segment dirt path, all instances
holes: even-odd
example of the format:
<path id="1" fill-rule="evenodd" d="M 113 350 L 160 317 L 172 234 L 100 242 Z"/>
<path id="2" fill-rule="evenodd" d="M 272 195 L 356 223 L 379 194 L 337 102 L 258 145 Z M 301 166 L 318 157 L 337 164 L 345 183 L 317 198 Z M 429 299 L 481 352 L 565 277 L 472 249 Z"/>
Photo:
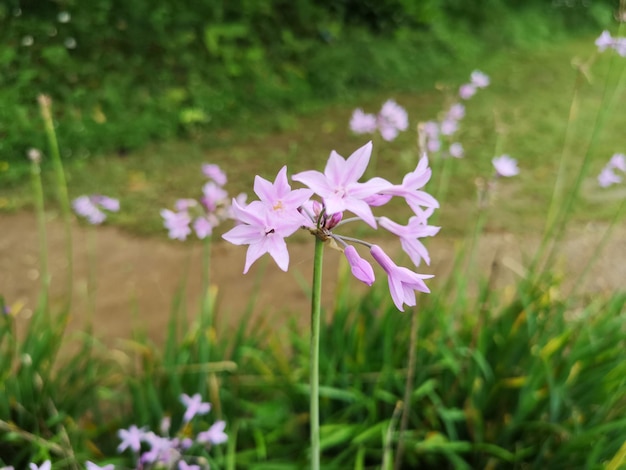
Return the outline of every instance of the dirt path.
<path id="1" fill-rule="evenodd" d="M 202 246 L 197 243 L 180 243 L 161 238 L 140 238 L 105 225 L 94 232 L 97 249 L 94 332 L 106 340 L 129 336 L 134 327 L 144 328 L 156 342 L 163 339 L 171 309 L 172 301 L 189 260 L 189 278 L 186 297 L 189 311 L 196 311 L 200 296 Z M 219 292 L 217 302 L 218 325 L 225 333 L 239 322 L 254 290 L 255 279 L 262 275 L 259 294 L 253 308 L 253 316 L 264 319 L 269 327 L 289 313 L 300 312 L 303 329 L 307 324 L 309 301 L 297 279 L 310 279 L 313 247 L 311 243 L 289 243 L 291 261 L 289 273 L 283 273 L 269 259 L 263 272 L 260 262 L 246 276 L 242 274 L 246 249 L 219 241 L 214 244 L 211 277 Z M 36 305 L 39 284 L 38 238 L 34 214 L 21 213 L 13 215 L 0 214 L 0 293 L 10 305 L 23 304 L 20 316 L 27 319 Z M 523 270 L 523 259 L 534 252 L 538 239 L 520 239 L 514 234 L 488 234 L 480 242 L 478 258 L 481 272 L 486 273 L 495 256 L 500 262 L 498 287 L 509 285 Z M 592 271 L 584 288 L 591 295 L 623 288 L 626 275 L 626 227 L 618 227 Z M 605 229 L 604 225 L 590 224 L 570 230 L 555 269 L 564 276 L 564 287 L 571 286 L 573 275 L 581 271 Z M 73 305 L 70 330 L 83 329 L 88 318 L 87 284 L 89 268 L 87 244 L 91 227 L 73 226 L 74 244 L 74 280 Z M 48 243 L 50 271 L 52 275 L 52 305 L 61 305 L 64 298 L 64 288 L 68 265 L 65 253 L 64 228 L 58 219 L 52 218 L 48 223 Z M 429 245 L 433 262 L 431 268 L 425 267 L 420 271 L 438 275 L 429 284 L 434 291 L 451 269 L 455 248 L 460 241 L 436 236 Z M 328 249 L 325 261 L 324 299 L 327 307 L 331 307 L 340 254 Z M 361 290 L 361 285 L 354 279 L 350 289 Z M 377 273 L 379 282 L 385 282 L 382 273 Z M 391 244 L 392 239 L 380 244 Z"/>

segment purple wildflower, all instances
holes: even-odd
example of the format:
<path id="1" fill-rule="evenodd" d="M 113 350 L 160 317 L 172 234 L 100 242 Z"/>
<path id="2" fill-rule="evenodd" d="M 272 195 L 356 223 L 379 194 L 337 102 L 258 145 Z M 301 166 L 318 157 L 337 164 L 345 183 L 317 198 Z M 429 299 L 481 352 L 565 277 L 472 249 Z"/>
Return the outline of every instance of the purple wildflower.
<path id="1" fill-rule="evenodd" d="M 414 216 L 409 219 L 408 225 L 404 226 L 397 223 L 385 217 L 379 218 L 379 225 L 400 238 L 401 245 L 403 249 L 409 256 L 411 260 L 416 266 L 420 265 L 422 258 L 428 266 L 430 263 L 430 257 L 428 251 L 419 238 L 430 237 L 435 235 L 439 232 L 440 227 L 433 226 L 424 224 L 424 222 L 421 218 Z"/>
<path id="2" fill-rule="evenodd" d="M 614 169 L 617 169 L 623 172 L 626 172 L 626 155 L 622 154 L 614 154 L 611 158 L 608 164 L 608 166 Z"/>
<path id="3" fill-rule="evenodd" d="M 471 84 L 463 84 L 459 89 L 459 95 L 462 99 L 467 100 L 471 98 L 475 94 L 477 90 L 475 85 Z"/>
<path id="4" fill-rule="evenodd" d="M 378 116 L 378 125 L 380 133 L 384 140 L 391 141 L 396 138 L 400 131 L 405 131 L 408 127 L 408 115 L 405 109 L 392 100 L 388 100 L 384 104 Z"/>
<path id="5" fill-rule="evenodd" d="M 428 158 L 424 157 L 419 161 L 415 170 L 404 177 L 401 185 L 394 185 L 380 192 L 383 194 L 389 194 L 395 196 L 403 197 L 416 215 L 424 217 L 424 211 L 423 207 L 430 208 L 438 208 L 439 204 L 437 200 L 429 194 L 420 190 L 431 178 L 432 172 L 428 165 Z"/>
<path id="6" fill-rule="evenodd" d="M 616 174 L 612 168 L 607 165 L 601 172 L 598 177 L 598 184 L 603 188 L 611 186 L 611 185 L 620 183 L 622 180 L 622 178 Z"/>
<path id="7" fill-rule="evenodd" d="M 187 423 L 196 415 L 202 415 L 208 413 L 211 409 L 210 403 L 202 402 L 202 397 L 198 392 L 191 397 L 183 393 L 180 398 L 181 402 L 186 406 L 186 410 L 182 420 Z"/>
<path id="8" fill-rule="evenodd" d="M 122 442 L 119 445 L 117 449 L 118 453 L 120 453 L 129 448 L 134 452 L 137 453 L 141 450 L 141 442 L 144 438 L 146 434 L 145 428 L 139 428 L 135 425 L 131 425 L 128 429 L 122 429 L 118 430 L 118 436 Z"/>
<path id="9" fill-rule="evenodd" d="M 441 126 L 441 134 L 447 136 L 449 136 L 455 133 L 458 129 L 458 122 L 454 120 L 450 119 L 446 119 L 442 121 Z"/>
<path id="10" fill-rule="evenodd" d="M 490 83 L 490 80 L 488 76 L 482 72 L 477 70 L 476 70 L 471 73 L 471 75 L 470 80 L 473 85 L 478 88 L 483 88 L 487 87 Z"/>
<path id="11" fill-rule="evenodd" d="M 86 470 L 115 470 L 115 468 L 114 464 L 110 464 L 102 466 L 100 466 L 90 461 L 86 461 Z"/>
<path id="12" fill-rule="evenodd" d="M 608 48 L 613 46 L 614 40 L 611 35 L 609 31 L 604 30 L 598 38 L 596 39 L 595 44 L 598 48 L 599 52 L 604 52 Z"/>
<path id="13" fill-rule="evenodd" d="M 388 282 L 391 296 L 395 305 L 400 311 L 404 311 L 403 304 L 411 307 L 416 305 L 416 300 L 415 291 L 429 293 L 430 291 L 424 282 L 424 279 L 428 279 L 434 277 L 431 275 L 424 275 L 415 273 L 404 267 L 397 266 L 385 252 L 378 245 L 372 245 L 370 252 L 374 258 L 388 275 Z"/>
<path id="14" fill-rule="evenodd" d="M 465 108 L 464 104 L 456 103 L 452 105 L 448 111 L 447 115 L 447 119 L 454 120 L 458 121 L 459 120 L 463 119 L 465 115 Z"/>
<path id="15" fill-rule="evenodd" d="M 507 177 L 511 177 L 519 174 L 519 169 L 517 165 L 517 161 L 506 154 L 499 157 L 492 158 L 492 162 L 498 176 Z"/>
<path id="16" fill-rule="evenodd" d="M 455 142 L 450 145 L 449 150 L 450 155 L 455 158 L 462 158 L 464 155 L 464 150 L 462 144 Z"/>
<path id="17" fill-rule="evenodd" d="M 201 470 L 201 468 L 199 465 L 189 464 L 184 461 L 185 460 L 180 460 L 178 463 L 178 469 L 181 470 Z"/>
<path id="18" fill-rule="evenodd" d="M 51 468 L 51 460 L 47 460 L 40 465 L 39 466 L 33 463 L 29 463 L 29 466 L 30 470 L 50 470 Z"/>
<path id="19" fill-rule="evenodd" d="M 168 230 L 168 234 L 169 238 L 184 241 L 191 232 L 190 224 L 191 222 L 191 217 L 186 211 L 176 212 L 166 209 L 162 209 L 160 213 L 164 220 L 164 225 Z"/>
<path id="20" fill-rule="evenodd" d="M 218 445 L 223 443 L 227 441 L 228 437 L 224 430 L 226 425 L 226 421 L 217 421 L 206 431 L 202 432 L 197 435 L 196 440 L 198 443 Z"/>
<path id="21" fill-rule="evenodd" d="M 292 179 L 306 185 L 323 199 L 328 214 L 333 214 L 349 210 L 375 229 L 376 223 L 370 207 L 364 199 L 378 193 L 382 193 L 384 189 L 390 187 L 390 183 L 381 178 L 374 178 L 364 183 L 357 182 L 364 173 L 369 162 L 373 144 L 369 142 L 354 152 L 348 159 L 344 159 L 337 152 L 332 151 L 323 174 L 318 171 L 312 170 L 306 171 L 293 175 Z"/>
<path id="22" fill-rule="evenodd" d="M 119 211 L 120 205 L 118 200 L 116 199 L 101 195 L 94 195 L 90 196 L 84 195 L 77 198 L 72 202 L 72 206 L 76 214 L 87 219 L 89 223 L 96 225 L 101 223 L 106 219 L 106 215 L 102 209 L 112 212 L 116 212 Z"/>
<path id="23" fill-rule="evenodd" d="M 362 109 L 356 109 L 353 113 L 352 117 L 350 121 L 350 129 L 356 134 L 363 134 L 372 133 L 376 131 L 377 127 L 377 123 L 376 116 L 372 114 L 368 114 L 364 113 Z"/>
<path id="24" fill-rule="evenodd" d="M 359 255 L 356 249 L 353 246 L 349 245 L 345 248 L 344 253 L 350 265 L 352 274 L 359 280 L 369 286 L 371 286 L 375 280 L 375 276 L 371 264 L 361 257 Z"/>
<path id="25" fill-rule="evenodd" d="M 214 181 L 217 185 L 221 186 L 225 185 L 227 181 L 227 177 L 225 173 L 221 169 L 218 165 L 214 164 L 202 164 L 202 170 L 203 174 Z"/>

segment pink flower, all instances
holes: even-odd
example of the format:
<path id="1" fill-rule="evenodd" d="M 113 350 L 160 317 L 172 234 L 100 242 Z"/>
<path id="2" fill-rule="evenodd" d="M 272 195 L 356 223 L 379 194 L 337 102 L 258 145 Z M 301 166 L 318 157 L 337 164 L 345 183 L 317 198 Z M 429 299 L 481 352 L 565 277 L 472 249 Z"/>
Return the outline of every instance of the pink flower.
<path id="1" fill-rule="evenodd" d="M 193 223 L 193 228 L 196 234 L 199 239 L 204 239 L 212 234 L 212 230 L 214 225 L 215 224 L 210 221 L 208 216 L 202 216 L 195 219 Z"/>
<path id="2" fill-rule="evenodd" d="M 355 214 L 372 227 L 376 227 L 375 217 L 365 199 L 390 187 L 390 183 L 381 178 L 374 178 L 365 183 L 359 183 L 358 181 L 364 173 L 369 162 L 373 143 L 369 142 L 357 150 L 346 160 L 336 152 L 332 151 L 323 174 L 314 170 L 305 171 L 295 175 L 291 178 L 306 185 L 323 199 L 328 215 L 348 210 Z"/>
<path id="3" fill-rule="evenodd" d="M 76 214 L 87 219 L 89 223 L 96 225 L 102 223 L 106 218 L 106 214 L 101 209 L 113 212 L 119 211 L 120 205 L 119 200 L 101 195 L 94 195 L 88 196 L 84 195 L 77 198 L 71 203 Z"/>
<path id="4" fill-rule="evenodd" d="M 477 70 L 476 70 L 471 73 L 471 75 L 470 80 L 472 84 L 478 88 L 483 88 L 487 87 L 490 83 L 490 80 L 488 76 L 482 72 Z"/>
<path id="5" fill-rule="evenodd" d="M 455 133 L 458 129 L 458 125 L 457 121 L 450 119 L 445 119 L 441 124 L 441 134 L 447 136 L 449 136 Z"/>
<path id="6" fill-rule="evenodd" d="M 33 463 L 30 463 L 29 466 L 30 470 L 50 470 L 51 468 L 51 460 L 47 460 L 44 462 L 39 466 Z"/>
<path id="7" fill-rule="evenodd" d="M 198 392 L 191 397 L 184 393 L 180 397 L 181 402 L 185 405 L 186 409 L 185 413 L 183 417 L 183 422 L 187 423 L 192 420 L 194 416 L 199 415 L 207 414 L 211 409 L 210 403 L 202 402 L 202 397 Z"/>
<path id="8" fill-rule="evenodd" d="M 203 194 L 202 201 L 208 212 L 214 212 L 217 208 L 217 206 L 223 202 L 228 199 L 228 194 L 222 187 L 211 181 L 203 186 L 202 190 Z"/>
<path id="9" fill-rule="evenodd" d="M 462 99 L 466 100 L 472 97 L 476 92 L 476 86 L 472 84 L 465 84 L 460 87 L 459 91 L 459 95 Z"/>
<path id="10" fill-rule="evenodd" d="M 614 39 L 612 38 L 610 33 L 605 29 L 597 39 L 596 38 L 595 44 L 598 48 L 599 52 L 604 52 L 607 48 L 612 47 L 614 43 Z"/>
<path id="11" fill-rule="evenodd" d="M 206 431 L 202 432 L 197 435 L 196 441 L 200 443 L 208 443 L 216 445 L 222 444 L 228 440 L 228 436 L 224 431 L 226 425 L 226 421 L 217 421 Z"/>
<path id="12" fill-rule="evenodd" d="M 459 103 L 454 103 L 450 108 L 447 114 L 447 119 L 459 121 L 465 116 L 465 106 Z"/>
<path id="13" fill-rule="evenodd" d="M 611 185 L 620 183 L 622 180 L 622 178 L 613 172 L 615 171 L 610 167 L 606 166 L 601 172 L 598 177 L 598 184 L 603 188 L 611 186 Z"/>
<path id="14" fill-rule="evenodd" d="M 422 206 L 428 208 L 438 208 L 439 204 L 437 200 L 429 194 L 420 190 L 430 179 L 432 172 L 428 165 L 428 158 L 424 157 L 419 161 L 415 170 L 404 177 L 401 185 L 394 185 L 380 192 L 383 194 L 388 194 L 405 198 L 406 202 L 412 209 L 416 215 L 423 217 L 424 213 Z"/>
<path id="15" fill-rule="evenodd" d="M 131 425 L 128 429 L 122 429 L 118 430 L 118 436 L 122 442 L 119 445 L 117 449 L 118 453 L 120 453 L 129 448 L 134 452 L 137 453 L 141 450 L 141 442 L 144 438 L 146 434 L 145 428 L 139 428 L 135 425 Z"/>
<path id="16" fill-rule="evenodd" d="M 113 464 L 103 465 L 105 466 L 100 466 L 90 461 L 86 461 L 86 470 L 115 470 L 115 466 Z"/>
<path id="17" fill-rule="evenodd" d="M 186 211 L 176 212 L 166 209 L 162 209 L 160 213 L 164 220 L 164 225 L 168 230 L 168 234 L 169 238 L 184 241 L 191 232 L 190 224 L 192 219 Z"/>
<path id="18" fill-rule="evenodd" d="M 221 169 L 218 165 L 214 164 L 202 164 L 202 170 L 203 174 L 214 181 L 217 185 L 221 186 L 225 185 L 227 181 L 227 177 L 225 173 Z"/>
<path id="19" fill-rule="evenodd" d="M 401 246 L 416 266 L 419 266 L 422 258 L 428 266 L 430 264 L 430 259 L 428 251 L 419 238 L 430 237 L 435 235 L 439 232 L 440 227 L 425 225 L 423 220 L 415 216 L 410 218 L 406 226 L 401 225 L 385 217 L 379 218 L 379 225 L 400 238 Z"/>
<path id="20" fill-rule="evenodd" d="M 519 174 L 519 169 L 517 165 L 517 161 L 506 154 L 499 157 L 492 158 L 492 162 L 497 174 L 498 175 L 504 177 L 511 177 Z"/>
<path id="21" fill-rule="evenodd" d="M 345 248 L 344 253 L 350 265 L 352 274 L 359 280 L 369 286 L 371 286 L 375 280 L 373 269 L 370 263 L 361 257 L 359 255 L 356 249 L 353 246 L 349 245 Z"/>
<path id="22" fill-rule="evenodd" d="M 254 190 L 260 200 L 270 212 L 274 213 L 278 217 L 291 219 L 296 225 L 301 225 L 307 222 L 298 210 L 312 195 L 313 191 L 309 189 L 301 189 L 291 190 L 287 177 L 287 167 L 283 166 L 277 175 L 273 183 L 257 175 L 254 184 Z"/>
<path id="23" fill-rule="evenodd" d="M 251 265 L 265 253 L 269 253 L 282 271 L 287 271 L 289 262 L 289 255 L 284 238 L 293 234 L 300 226 L 294 223 L 295 218 L 282 218 L 267 210 L 266 206 L 261 201 L 254 201 L 243 208 L 233 198 L 232 205 L 232 210 L 234 218 L 242 223 L 221 236 L 226 240 L 237 245 L 249 245 L 247 253 L 244 274 L 248 272 Z"/>
<path id="24" fill-rule="evenodd" d="M 368 114 L 364 113 L 362 109 L 356 109 L 353 113 L 352 117 L 350 121 L 350 128 L 353 132 L 357 134 L 361 134 L 372 133 L 376 131 L 377 127 L 377 123 L 376 116 L 372 114 Z"/>
<path id="25" fill-rule="evenodd" d="M 622 172 L 626 172 L 626 155 L 622 154 L 614 154 L 611 158 L 608 164 L 608 166 L 612 168 L 621 170 Z"/>
<path id="26" fill-rule="evenodd" d="M 464 150 L 461 144 L 457 142 L 450 145 L 449 150 L 450 155 L 455 158 L 462 158 L 464 155 Z"/>
<path id="27" fill-rule="evenodd" d="M 408 115 L 405 109 L 400 106 L 393 100 L 388 100 L 383 105 L 378 117 L 378 125 L 380 133 L 384 140 L 389 141 L 393 140 L 396 138 L 400 131 L 405 131 L 408 127 Z"/>
<path id="28" fill-rule="evenodd" d="M 415 291 L 429 293 L 430 291 L 424 282 L 424 279 L 432 278 L 432 275 L 424 275 L 415 273 L 404 267 L 397 266 L 385 252 L 378 245 L 373 245 L 370 252 L 374 258 L 385 271 L 388 276 L 388 282 L 391 296 L 395 305 L 400 311 L 404 311 L 403 304 L 410 306 L 416 306 L 416 301 Z"/>

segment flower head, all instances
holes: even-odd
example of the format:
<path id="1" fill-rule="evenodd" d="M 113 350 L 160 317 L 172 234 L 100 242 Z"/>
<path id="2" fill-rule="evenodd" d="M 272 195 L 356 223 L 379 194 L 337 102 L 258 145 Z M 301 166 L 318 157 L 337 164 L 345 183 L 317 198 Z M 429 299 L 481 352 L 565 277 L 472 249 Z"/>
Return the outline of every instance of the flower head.
<path id="1" fill-rule="evenodd" d="M 115 212 L 119 211 L 120 205 L 119 200 L 101 195 L 93 195 L 89 196 L 85 195 L 77 198 L 71 203 L 76 214 L 87 219 L 89 223 L 96 225 L 101 223 L 106 219 L 106 215 L 103 209 L 111 212 Z"/>
<path id="2" fill-rule="evenodd" d="M 141 450 L 141 442 L 144 438 L 146 434 L 145 428 L 139 428 L 135 425 L 131 425 L 128 429 L 122 429 L 118 430 L 118 436 L 122 442 L 119 445 L 117 449 L 118 453 L 120 453 L 129 448 L 134 452 L 137 453 Z"/>
<path id="3" fill-rule="evenodd" d="M 162 209 L 160 213 L 164 220 L 164 225 L 168 230 L 168 234 L 169 238 L 184 241 L 191 232 L 190 224 L 191 222 L 191 217 L 186 211 L 174 212 L 167 209 Z"/>
<path id="4" fill-rule="evenodd" d="M 371 286 L 375 280 L 373 269 L 370 263 L 361 257 L 359 255 L 356 249 L 352 245 L 348 245 L 344 250 L 344 254 L 350 265 L 352 274 L 359 280 L 369 286 Z"/>
<path id="5" fill-rule="evenodd" d="M 462 158 L 464 155 L 464 150 L 462 144 L 455 142 L 450 145 L 449 150 L 450 155 L 455 158 Z"/>
<path id="6" fill-rule="evenodd" d="M 46 460 L 40 465 L 39 466 L 33 463 L 30 463 L 29 466 L 30 470 L 50 470 L 51 468 L 51 462 L 50 460 Z"/>
<path id="7" fill-rule="evenodd" d="M 350 122 L 350 129 L 356 134 L 361 134 L 372 133 L 376 131 L 377 127 L 377 123 L 376 116 L 372 114 L 367 114 L 361 109 L 356 109 L 353 113 Z"/>
<path id="8" fill-rule="evenodd" d="M 202 164 L 202 170 L 203 174 L 215 182 L 218 186 L 224 186 L 227 181 L 227 177 L 225 173 L 221 169 L 218 165 L 214 164 Z"/>
<path id="9" fill-rule="evenodd" d="M 512 158 L 506 154 L 499 157 L 492 158 L 492 162 L 494 167 L 497 175 L 504 177 L 511 177 L 519 174 L 519 169 L 517 165 L 517 160 Z"/>
<path id="10" fill-rule="evenodd" d="M 611 185 L 620 183 L 622 180 L 622 178 L 616 174 L 612 168 L 607 165 L 601 172 L 598 176 L 598 184 L 603 188 L 611 186 Z"/>
<path id="11" fill-rule="evenodd" d="M 400 311 L 404 311 L 403 305 L 412 306 L 416 306 L 416 300 L 415 291 L 429 293 L 430 291 L 424 282 L 424 279 L 432 278 L 432 275 L 424 275 L 415 273 L 404 267 L 397 266 L 385 252 L 377 245 L 373 245 L 370 251 L 373 257 L 385 271 L 388 276 L 388 282 L 390 291 L 394 304 Z"/>
<path id="12" fill-rule="evenodd" d="M 408 127 L 408 115 L 405 109 L 400 106 L 393 100 L 388 100 L 383 105 L 378 117 L 378 125 L 381 135 L 384 140 L 390 141 L 396 138 L 400 131 L 405 131 Z"/>
<path id="13" fill-rule="evenodd" d="M 605 29 L 597 39 L 596 38 L 595 44 L 598 48 L 599 52 L 604 52 L 608 48 L 613 46 L 615 40 L 611 36 L 610 32 Z"/>
<path id="14" fill-rule="evenodd" d="M 210 403 L 202 402 L 202 397 L 198 392 L 191 397 L 183 393 L 180 398 L 181 402 L 186 406 L 186 410 L 182 420 L 187 423 L 196 415 L 202 415 L 208 413 L 211 409 Z"/>
<path id="15" fill-rule="evenodd" d="M 206 431 L 202 432 L 197 435 L 196 441 L 200 443 L 218 445 L 223 443 L 227 441 L 228 437 L 224 430 L 226 425 L 226 421 L 217 421 Z"/>
<path id="16" fill-rule="evenodd" d="M 476 70 L 471 73 L 471 75 L 470 79 L 472 84 L 478 88 L 483 88 L 487 87 L 490 83 L 490 80 L 488 76 L 482 72 L 477 70 Z"/>
<path id="17" fill-rule="evenodd" d="M 336 152 L 332 151 L 323 174 L 316 170 L 305 171 L 295 175 L 291 178 L 306 185 L 323 199 L 328 214 L 333 214 L 349 210 L 375 229 L 376 223 L 370 207 L 365 199 L 391 186 L 389 182 L 381 178 L 374 178 L 364 183 L 357 182 L 364 174 L 370 158 L 373 145 L 369 142 L 354 152 L 349 158 L 345 159 Z"/>
<path id="18" fill-rule="evenodd" d="M 473 84 L 465 84 L 460 87 L 459 91 L 459 95 L 462 99 L 466 100 L 471 98 L 476 92 L 476 86 Z"/>
<path id="19" fill-rule="evenodd" d="M 110 464 L 102 466 L 100 466 L 90 461 L 86 461 L 86 470 L 115 470 L 115 468 L 114 464 Z"/>

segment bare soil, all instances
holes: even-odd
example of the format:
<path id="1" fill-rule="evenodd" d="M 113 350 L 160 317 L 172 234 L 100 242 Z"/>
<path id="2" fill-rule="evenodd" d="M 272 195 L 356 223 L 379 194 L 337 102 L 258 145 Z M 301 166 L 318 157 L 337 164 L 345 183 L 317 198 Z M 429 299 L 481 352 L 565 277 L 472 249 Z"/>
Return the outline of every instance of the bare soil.
<path id="1" fill-rule="evenodd" d="M 171 310 L 172 301 L 186 272 L 188 276 L 185 299 L 190 317 L 197 311 L 201 295 L 202 247 L 200 243 L 170 241 L 164 237 L 141 238 L 112 227 L 87 227 L 76 223 L 73 227 L 73 259 L 74 271 L 70 331 L 83 330 L 92 316 L 95 334 L 107 342 L 129 337 L 139 327 L 158 343 L 163 340 Z M 247 275 L 242 275 L 246 248 L 216 240 L 212 249 L 211 284 L 217 287 L 217 327 L 225 334 L 240 322 L 253 293 L 258 292 L 252 307 L 253 317 L 270 327 L 283 324 L 287 315 L 298 315 L 297 321 L 306 329 L 310 300 L 301 284 L 311 278 L 313 242 L 288 243 L 291 259 L 289 273 L 281 272 L 271 259 L 256 264 Z M 40 286 L 39 241 L 34 214 L 25 212 L 16 214 L 0 214 L 0 292 L 8 304 L 19 310 L 19 318 L 24 320 L 33 314 Z M 516 277 L 523 276 L 526 263 L 538 245 L 539 237 L 519 236 L 513 233 L 484 233 L 480 240 L 478 250 L 478 267 L 471 276 L 487 275 L 495 259 L 499 266 L 496 288 L 503 289 L 513 284 Z M 576 278 L 584 269 L 606 229 L 606 225 L 590 223 L 568 230 L 553 270 L 563 276 L 563 295 L 567 295 Z M 592 296 L 624 288 L 626 276 L 626 226 L 619 226 L 590 270 L 583 292 Z M 51 301 L 53 306 L 61 307 L 66 299 L 66 279 L 68 268 L 63 223 L 51 214 L 47 226 L 49 266 L 52 280 Z M 462 240 L 439 236 L 428 241 L 433 265 L 421 267 L 418 271 L 437 275 L 428 284 L 433 291 L 442 284 L 451 270 L 455 252 Z M 325 256 L 324 302 L 326 307 L 332 308 L 340 253 L 328 249 Z M 87 294 L 90 268 L 95 274 L 95 311 L 91 315 Z M 378 241 L 391 251 L 398 250 L 391 238 Z M 89 241 L 95 242 L 96 262 L 89 261 Z M 365 287 L 354 279 L 350 289 L 360 293 Z M 377 272 L 379 282 L 385 282 L 382 273 Z"/>

